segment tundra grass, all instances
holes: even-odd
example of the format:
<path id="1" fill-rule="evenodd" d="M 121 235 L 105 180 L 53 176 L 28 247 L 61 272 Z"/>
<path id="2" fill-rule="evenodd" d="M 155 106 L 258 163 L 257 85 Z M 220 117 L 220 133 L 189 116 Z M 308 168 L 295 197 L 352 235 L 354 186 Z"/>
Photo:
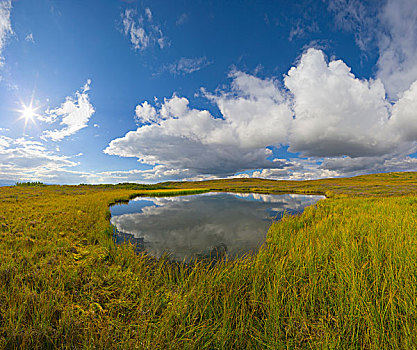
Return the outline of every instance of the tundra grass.
<path id="1" fill-rule="evenodd" d="M 259 181 L 219 181 L 211 187 L 196 183 L 163 185 L 172 189 L 158 189 L 151 192 L 108 187 L 80 186 L 17 186 L 0 188 L 0 348 L 55 349 L 67 348 L 152 349 L 414 349 L 417 342 L 417 219 L 416 173 L 397 173 L 366 177 L 291 184 Z M 132 246 L 112 244 L 108 205 L 138 195 L 178 194 L 188 190 L 188 194 L 200 190 L 227 190 L 256 188 L 259 192 L 306 191 L 326 194 L 328 198 L 307 209 L 299 216 L 287 216 L 272 225 L 263 248 L 255 255 L 211 266 L 203 262 L 196 262 L 192 267 L 170 263 L 166 259 L 154 260 L 145 255 L 136 255 Z"/>

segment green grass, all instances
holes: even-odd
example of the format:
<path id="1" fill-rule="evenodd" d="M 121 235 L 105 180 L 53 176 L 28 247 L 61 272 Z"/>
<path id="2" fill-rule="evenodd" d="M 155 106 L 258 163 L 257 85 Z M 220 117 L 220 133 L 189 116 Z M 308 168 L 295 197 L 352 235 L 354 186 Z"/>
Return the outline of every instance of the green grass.
<path id="1" fill-rule="evenodd" d="M 194 183 L 166 183 L 151 191 L 99 186 L 17 186 L 0 188 L 0 348 L 20 348 L 197 349 L 414 349 L 417 342 L 417 172 L 372 175 L 348 179 L 334 179 L 305 182 L 276 182 L 268 180 L 222 180 Z M 192 268 L 135 254 L 131 245 L 114 246 L 111 236 L 108 205 L 138 195 L 155 195 L 192 193 L 212 190 L 233 191 L 325 193 L 328 198 L 307 209 L 301 216 L 286 216 L 270 228 L 265 246 L 256 255 L 212 266 L 197 261 Z"/>

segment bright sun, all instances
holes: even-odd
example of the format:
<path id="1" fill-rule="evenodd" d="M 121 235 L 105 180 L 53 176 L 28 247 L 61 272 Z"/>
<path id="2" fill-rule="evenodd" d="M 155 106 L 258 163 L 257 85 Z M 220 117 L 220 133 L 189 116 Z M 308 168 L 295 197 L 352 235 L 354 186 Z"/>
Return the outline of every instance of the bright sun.
<path id="1" fill-rule="evenodd" d="M 21 103 L 21 109 L 17 110 L 17 111 L 20 115 L 18 119 L 20 120 L 24 120 L 25 129 L 29 122 L 36 124 L 35 119 L 38 115 L 36 112 L 39 107 L 33 107 L 33 102 L 31 101 L 29 105 L 25 105 L 24 103 Z"/>
<path id="2" fill-rule="evenodd" d="M 24 122 L 32 121 L 36 113 L 35 114 L 36 110 L 30 106 L 23 106 L 23 111 L 22 109 L 21 119 L 23 119 L 26 121 Z"/>

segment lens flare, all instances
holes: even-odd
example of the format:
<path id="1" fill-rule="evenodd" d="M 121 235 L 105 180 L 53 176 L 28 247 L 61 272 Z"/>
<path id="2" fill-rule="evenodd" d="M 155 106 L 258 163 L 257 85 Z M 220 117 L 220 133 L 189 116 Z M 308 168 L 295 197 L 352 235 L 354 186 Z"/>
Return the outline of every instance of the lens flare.
<path id="1" fill-rule="evenodd" d="M 24 131 L 25 131 L 28 124 L 31 123 L 36 125 L 36 118 L 40 115 L 36 112 L 39 108 L 39 106 L 34 108 L 33 103 L 33 98 L 27 106 L 25 103 L 21 102 L 21 108 L 15 111 L 19 114 L 18 120 L 23 120 L 24 122 Z"/>
<path id="2" fill-rule="evenodd" d="M 20 119 L 24 119 L 25 123 L 32 121 L 33 123 L 36 113 L 36 109 L 30 106 L 23 106 L 23 108 L 21 111 L 22 113 Z"/>

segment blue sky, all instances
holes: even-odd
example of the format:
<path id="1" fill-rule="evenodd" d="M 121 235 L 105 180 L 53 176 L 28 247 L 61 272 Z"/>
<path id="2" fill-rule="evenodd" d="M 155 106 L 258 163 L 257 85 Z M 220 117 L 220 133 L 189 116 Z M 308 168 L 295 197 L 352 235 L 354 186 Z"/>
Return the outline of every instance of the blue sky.
<path id="1" fill-rule="evenodd" d="M 0 184 L 9 184 L 19 181 L 42 181 L 46 183 L 83 183 L 152 182 L 239 176 L 252 176 L 279 179 L 305 179 L 344 176 L 378 172 L 416 170 L 417 110 L 417 49 L 417 11 L 414 0 L 359 1 L 355 0 L 289 1 L 106 1 L 0 0 Z"/>

